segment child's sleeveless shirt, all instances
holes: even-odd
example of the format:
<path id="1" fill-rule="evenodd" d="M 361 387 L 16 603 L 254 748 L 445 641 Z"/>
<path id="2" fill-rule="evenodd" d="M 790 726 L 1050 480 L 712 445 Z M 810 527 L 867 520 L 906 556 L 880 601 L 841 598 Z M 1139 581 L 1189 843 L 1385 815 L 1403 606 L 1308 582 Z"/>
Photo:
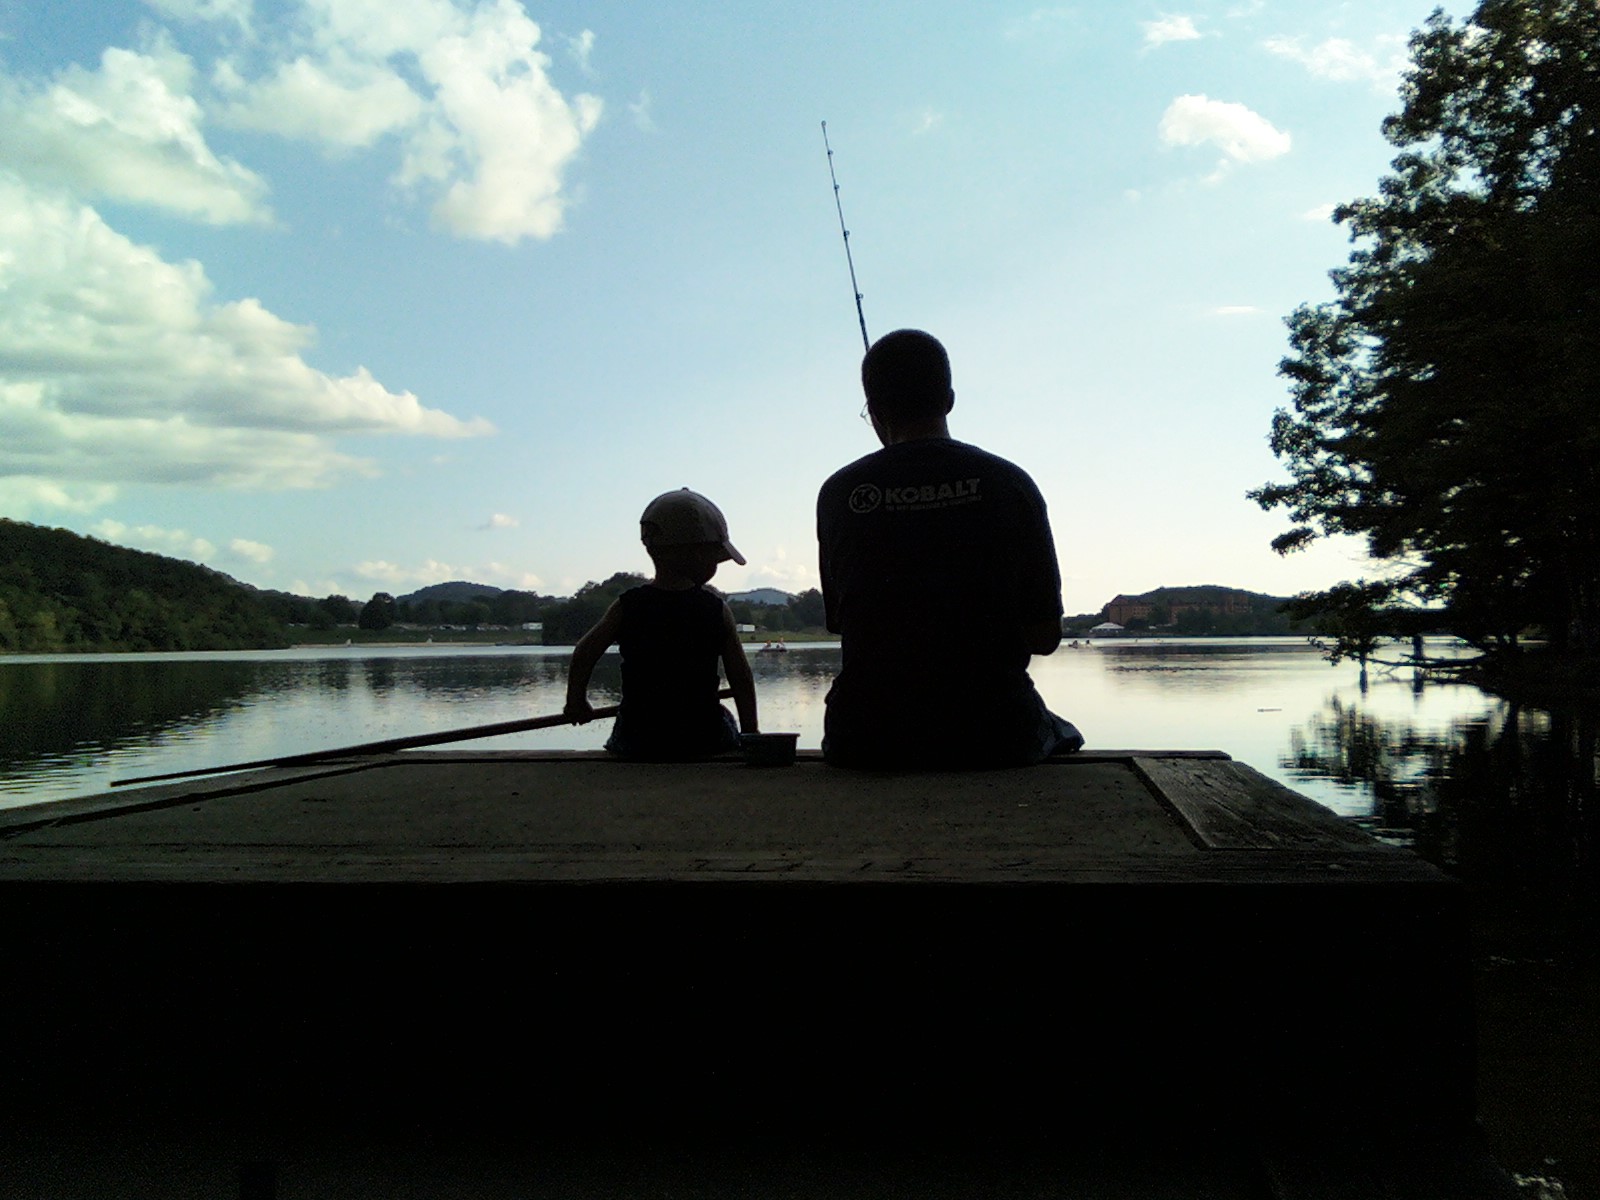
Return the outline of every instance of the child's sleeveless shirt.
<path id="1" fill-rule="evenodd" d="M 620 597 L 621 623 L 618 641 L 622 659 L 622 701 L 608 748 L 630 758 L 674 759 L 699 758 L 736 747 L 738 737 L 717 698 L 720 654 L 725 634 L 722 599 L 701 587 L 678 591 L 647 585 L 628 590 Z"/>

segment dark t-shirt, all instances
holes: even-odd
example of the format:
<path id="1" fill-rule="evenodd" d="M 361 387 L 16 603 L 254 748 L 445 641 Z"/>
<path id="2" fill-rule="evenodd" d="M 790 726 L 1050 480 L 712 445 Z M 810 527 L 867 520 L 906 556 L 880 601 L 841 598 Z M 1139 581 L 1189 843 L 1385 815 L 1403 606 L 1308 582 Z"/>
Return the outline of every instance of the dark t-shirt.
<path id="1" fill-rule="evenodd" d="M 720 653 L 725 635 L 722 599 L 701 587 L 675 591 L 647 585 L 628 590 L 620 597 L 621 621 L 618 643 L 622 661 L 622 700 L 610 743 L 617 751 L 636 758 L 683 759 L 701 757 L 728 749 L 734 740 L 718 698 Z"/>
<path id="2" fill-rule="evenodd" d="M 826 746 L 830 760 L 845 763 L 972 764 L 1038 761 L 1054 740 L 1050 719 L 1027 674 L 1026 626 L 1061 617 L 1059 570 L 1044 501 L 1028 474 L 1004 459 L 952 439 L 929 439 L 891 445 L 840 470 L 823 485 L 817 502 L 820 564 L 828 627 L 842 636 L 843 666 L 827 697 Z"/>

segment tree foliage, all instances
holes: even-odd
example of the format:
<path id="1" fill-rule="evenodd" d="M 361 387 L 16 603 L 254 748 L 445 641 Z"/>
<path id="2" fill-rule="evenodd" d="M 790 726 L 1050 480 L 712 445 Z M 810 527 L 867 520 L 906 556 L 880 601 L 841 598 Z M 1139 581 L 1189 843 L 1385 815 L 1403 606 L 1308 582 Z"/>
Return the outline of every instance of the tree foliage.
<path id="1" fill-rule="evenodd" d="M 775 634 L 823 628 L 826 619 L 824 603 L 819 589 L 811 588 L 789 597 L 786 603 L 762 603 L 746 600 L 730 600 L 729 604 L 737 623 L 751 625 L 761 632 Z"/>
<path id="2" fill-rule="evenodd" d="M 547 645 L 573 645 L 596 623 L 614 601 L 625 591 L 648 582 L 644 576 L 620 571 L 602 582 L 590 581 L 583 585 L 571 599 L 547 609 L 543 618 L 543 642 Z"/>
<path id="3" fill-rule="evenodd" d="M 167 650 L 273 648 L 287 645 L 282 626 L 259 594 L 225 575 L 193 563 L 111 545 L 67 531 L 0 519 L 0 651 L 43 652 L 89 650 Z"/>
<path id="4" fill-rule="evenodd" d="M 1484 648 L 1513 648 L 1520 630 L 1537 625 L 1556 643 L 1600 652 L 1600 327 L 1600 201 L 1600 7 L 1591 0 L 1486 0 L 1459 26 L 1438 10 L 1411 39 L 1411 65 L 1401 89 L 1402 111 L 1384 121 L 1383 133 L 1400 151 L 1376 196 L 1346 204 L 1334 212 L 1356 243 L 1346 266 L 1332 272 L 1336 300 L 1300 307 L 1288 318 L 1291 351 L 1280 365 L 1294 404 L 1274 416 L 1270 442 L 1291 477 L 1250 493 L 1264 508 L 1285 508 L 1295 525 L 1273 543 L 1283 553 L 1329 533 L 1356 534 L 1395 569 L 1378 591 L 1445 607 L 1453 630 Z M 1347 609 L 1352 592 L 1323 594 Z"/>
<path id="5" fill-rule="evenodd" d="M 364 630 L 379 631 L 389 628 L 396 620 L 396 600 L 390 593 L 378 592 L 373 595 L 362 608 L 357 621 L 358 627 Z"/>

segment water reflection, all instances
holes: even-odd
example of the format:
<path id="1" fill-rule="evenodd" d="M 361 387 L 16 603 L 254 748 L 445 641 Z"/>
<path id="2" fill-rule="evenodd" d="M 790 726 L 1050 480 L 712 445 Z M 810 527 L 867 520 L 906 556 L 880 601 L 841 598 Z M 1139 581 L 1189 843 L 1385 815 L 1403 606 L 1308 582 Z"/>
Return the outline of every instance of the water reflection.
<path id="1" fill-rule="evenodd" d="M 1372 814 L 1361 820 L 1380 835 L 1412 845 L 1424 856 L 1466 878 L 1482 882 L 1537 879 L 1564 892 L 1592 888 L 1599 872 L 1595 862 L 1600 721 L 1600 709 L 1578 706 L 1538 710 L 1495 700 L 1482 716 L 1457 720 L 1441 728 L 1424 728 L 1402 719 L 1380 717 L 1361 704 L 1335 699 L 1292 733 L 1281 765 L 1298 773 L 1371 788 Z"/>
<path id="2" fill-rule="evenodd" d="M 1534 709 L 1496 700 L 1482 713 L 1435 728 L 1376 714 L 1365 704 L 1335 700 L 1293 732 L 1282 766 L 1307 775 L 1371 788 L 1374 803 L 1366 822 L 1384 837 L 1407 845 L 1464 881 L 1472 924 L 1475 997 L 1478 1011 L 1479 1115 L 1497 1159 L 1528 1182 L 1527 1194 L 1600 1197 L 1600 1146 L 1593 1133 L 1600 1116 L 1600 786 L 1600 708 L 1578 705 Z"/>
<path id="3" fill-rule="evenodd" d="M 42 759 L 56 759 L 107 748 L 203 722 L 242 705 L 253 694 L 293 686 L 275 672 L 240 662 L 160 661 L 150 657 L 131 657 L 115 661 L 40 661 L 8 664 L 0 675 L 0 779 L 21 763 Z"/>

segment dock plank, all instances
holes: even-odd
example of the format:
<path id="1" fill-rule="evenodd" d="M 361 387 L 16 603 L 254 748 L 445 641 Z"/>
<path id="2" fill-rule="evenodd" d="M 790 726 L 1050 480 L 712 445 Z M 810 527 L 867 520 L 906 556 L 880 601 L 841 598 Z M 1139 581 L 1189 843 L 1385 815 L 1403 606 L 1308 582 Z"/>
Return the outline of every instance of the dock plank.
<path id="1" fill-rule="evenodd" d="M 783 878 L 817 881 L 1128 882 L 1401 880 L 1424 878 L 1428 870 L 1417 858 L 1378 845 L 1322 809 L 1224 756 L 1102 758 L 1013 771 L 860 773 L 835 770 L 814 759 L 783 770 L 752 770 L 736 762 L 639 765 L 588 754 L 547 759 L 411 752 L 319 770 L 261 771 L 180 787 L 165 786 L 77 804 L 56 821 L 14 812 L 0 822 L 0 878 L 22 880 L 522 882 Z"/>
<path id="2" fill-rule="evenodd" d="M 1337 846 L 1352 850 L 1379 852 L 1386 850 L 1355 826 L 1249 766 L 1240 762 L 1150 757 L 1133 758 L 1133 768 L 1180 817 L 1206 848 L 1239 850 L 1276 850 Z"/>

